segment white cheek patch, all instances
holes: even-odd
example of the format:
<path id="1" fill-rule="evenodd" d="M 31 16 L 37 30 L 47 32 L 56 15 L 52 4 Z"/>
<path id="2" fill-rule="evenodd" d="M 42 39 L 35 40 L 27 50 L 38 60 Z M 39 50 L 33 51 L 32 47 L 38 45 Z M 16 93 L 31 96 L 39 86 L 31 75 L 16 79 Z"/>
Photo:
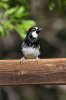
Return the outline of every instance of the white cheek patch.
<path id="1" fill-rule="evenodd" d="M 33 38 L 37 38 L 38 36 L 38 35 L 35 31 L 33 32 L 32 33 Z"/>

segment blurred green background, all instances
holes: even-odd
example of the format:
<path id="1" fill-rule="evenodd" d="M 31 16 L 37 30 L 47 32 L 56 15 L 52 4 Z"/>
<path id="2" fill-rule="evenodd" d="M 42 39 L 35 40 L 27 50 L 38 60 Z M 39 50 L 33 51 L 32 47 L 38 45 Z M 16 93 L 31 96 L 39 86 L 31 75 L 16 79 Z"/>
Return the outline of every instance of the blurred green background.
<path id="1" fill-rule="evenodd" d="M 21 48 L 21 44 L 26 35 L 27 31 L 30 27 L 35 25 L 40 27 L 42 28 L 42 32 L 40 34 L 41 53 L 41 58 L 53 58 L 66 57 L 66 0 L 0 0 L 0 59 L 20 59 L 22 56 Z M 53 86 L 55 85 L 50 86 L 44 85 L 23 85 L 21 86 L 16 86 L 12 87 L 8 86 L 1 87 L 0 92 L 0 100 L 66 100 L 66 87 L 65 85 L 61 85 Z"/>

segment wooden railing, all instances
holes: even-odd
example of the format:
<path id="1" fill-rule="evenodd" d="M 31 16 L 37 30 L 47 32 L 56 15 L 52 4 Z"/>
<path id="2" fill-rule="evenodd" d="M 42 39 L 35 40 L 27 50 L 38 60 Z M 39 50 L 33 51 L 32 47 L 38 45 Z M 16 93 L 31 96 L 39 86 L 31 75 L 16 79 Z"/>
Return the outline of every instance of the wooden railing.
<path id="1" fill-rule="evenodd" d="M 21 63 L 20 60 L 16 59 L 18 60 L 0 60 L 0 85 L 13 85 L 28 84 L 48 84 L 46 85 L 51 84 L 66 84 L 66 58 L 60 58 L 56 59 L 38 59 L 40 60 L 33 59 L 29 59 L 23 60 Z"/>

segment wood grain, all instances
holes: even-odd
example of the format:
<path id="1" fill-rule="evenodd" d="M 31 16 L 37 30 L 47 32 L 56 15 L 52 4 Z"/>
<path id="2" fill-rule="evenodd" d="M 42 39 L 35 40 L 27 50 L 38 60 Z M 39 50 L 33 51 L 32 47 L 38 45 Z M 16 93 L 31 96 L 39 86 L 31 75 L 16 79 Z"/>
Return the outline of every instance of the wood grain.
<path id="1" fill-rule="evenodd" d="M 29 59 L 23 60 L 21 63 L 20 60 L 0 60 L 0 85 L 13 85 L 28 84 L 48 84 L 46 85 L 51 84 L 66 84 L 66 58 L 60 58 L 56 59 L 38 59 L 40 60 L 33 59 Z"/>

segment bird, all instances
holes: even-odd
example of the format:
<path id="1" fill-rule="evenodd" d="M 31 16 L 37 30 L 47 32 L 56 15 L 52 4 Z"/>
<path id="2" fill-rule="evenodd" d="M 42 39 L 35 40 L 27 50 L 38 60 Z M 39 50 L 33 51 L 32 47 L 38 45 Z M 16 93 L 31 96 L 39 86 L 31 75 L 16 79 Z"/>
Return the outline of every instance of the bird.
<path id="1" fill-rule="evenodd" d="M 40 48 L 39 37 L 39 33 L 42 29 L 36 26 L 34 27 L 30 27 L 25 38 L 22 43 L 21 47 L 21 51 L 22 51 L 24 57 L 22 58 L 25 59 L 39 59 L 40 53 Z"/>

